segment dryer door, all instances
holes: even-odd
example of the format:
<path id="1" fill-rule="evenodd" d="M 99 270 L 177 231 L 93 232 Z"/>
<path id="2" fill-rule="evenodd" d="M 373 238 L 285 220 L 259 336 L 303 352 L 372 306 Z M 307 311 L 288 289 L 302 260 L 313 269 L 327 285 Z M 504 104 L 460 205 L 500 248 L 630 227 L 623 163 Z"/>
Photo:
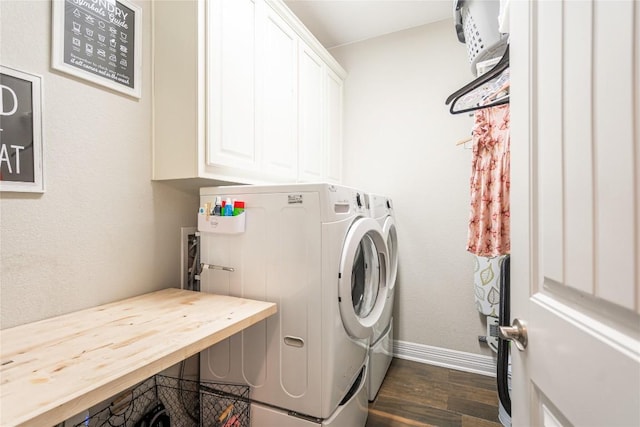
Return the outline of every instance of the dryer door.
<path id="1" fill-rule="evenodd" d="M 390 293 L 392 291 L 395 285 L 396 281 L 398 265 L 398 241 L 396 224 L 394 218 L 389 216 L 384 220 L 383 230 L 383 234 L 385 238 L 388 251 L 389 261 L 389 281 L 388 285 Z"/>
<path id="2" fill-rule="evenodd" d="M 381 227 L 376 221 L 370 218 L 360 218 L 352 225 L 346 237 L 340 265 L 339 280 L 339 306 L 343 324 L 347 332 L 353 337 L 362 339 L 370 336 L 373 327 L 382 314 L 387 296 L 388 286 L 388 253 Z"/>

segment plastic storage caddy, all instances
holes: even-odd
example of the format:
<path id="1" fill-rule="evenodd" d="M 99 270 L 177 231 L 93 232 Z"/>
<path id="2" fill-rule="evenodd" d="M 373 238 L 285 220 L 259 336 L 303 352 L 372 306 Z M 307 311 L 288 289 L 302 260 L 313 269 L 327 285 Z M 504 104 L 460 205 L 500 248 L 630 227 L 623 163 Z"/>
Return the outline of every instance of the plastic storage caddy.
<path id="1" fill-rule="evenodd" d="M 243 233 L 245 230 L 246 213 L 243 212 L 236 216 L 220 216 L 208 215 L 200 213 L 198 215 L 198 231 L 203 232 L 226 234 L 236 234 Z"/>

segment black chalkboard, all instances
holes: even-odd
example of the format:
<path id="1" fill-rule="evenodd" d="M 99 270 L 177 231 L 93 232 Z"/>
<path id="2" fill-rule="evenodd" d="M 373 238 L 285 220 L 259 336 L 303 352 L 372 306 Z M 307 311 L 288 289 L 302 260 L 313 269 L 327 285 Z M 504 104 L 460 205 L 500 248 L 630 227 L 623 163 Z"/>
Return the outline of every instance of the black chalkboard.
<path id="1" fill-rule="evenodd" d="M 54 2 L 54 26 L 53 67 L 87 79 L 139 97 L 139 49 L 139 27 L 141 20 L 141 8 L 124 0 L 64 0 L 59 2 Z"/>

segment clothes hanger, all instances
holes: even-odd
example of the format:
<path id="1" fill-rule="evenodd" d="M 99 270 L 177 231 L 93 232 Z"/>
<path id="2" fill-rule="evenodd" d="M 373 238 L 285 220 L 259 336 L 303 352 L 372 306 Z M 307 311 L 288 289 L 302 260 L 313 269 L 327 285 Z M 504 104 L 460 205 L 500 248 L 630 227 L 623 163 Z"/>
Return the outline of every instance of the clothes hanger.
<path id="1" fill-rule="evenodd" d="M 446 100 L 445 105 L 451 104 L 450 109 L 450 114 L 458 114 L 477 110 L 507 103 L 509 102 L 509 44 L 507 44 L 503 55 L 498 63 L 490 70 L 450 95 Z"/>
<path id="2" fill-rule="evenodd" d="M 472 140 L 473 138 L 472 136 L 468 136 L 468 137 L 461 139 L 458 141 L 457 141 L 455 145 L 457 146 L 462 145 Z"/>

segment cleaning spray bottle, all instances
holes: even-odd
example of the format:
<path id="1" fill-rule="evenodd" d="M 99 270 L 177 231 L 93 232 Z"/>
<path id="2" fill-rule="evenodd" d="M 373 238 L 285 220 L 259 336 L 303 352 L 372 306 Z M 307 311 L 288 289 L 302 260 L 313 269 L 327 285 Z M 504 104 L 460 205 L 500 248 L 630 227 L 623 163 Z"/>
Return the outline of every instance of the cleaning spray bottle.
<path id="1" fill-rule="evenodd" d="M 230 198 L 227 198 L 226 201 L 223 211 L 223 216 L 232 216 L 233 214 L 233 205 Z"/>
<path id="2" fill-rule="evenodd" d="M 213 215 L 217 216 L 221 216 L 222 214 L 221 201 L 221 197 L 217 196 L 216 195 L 214 208 L 213 213 Z"/>

